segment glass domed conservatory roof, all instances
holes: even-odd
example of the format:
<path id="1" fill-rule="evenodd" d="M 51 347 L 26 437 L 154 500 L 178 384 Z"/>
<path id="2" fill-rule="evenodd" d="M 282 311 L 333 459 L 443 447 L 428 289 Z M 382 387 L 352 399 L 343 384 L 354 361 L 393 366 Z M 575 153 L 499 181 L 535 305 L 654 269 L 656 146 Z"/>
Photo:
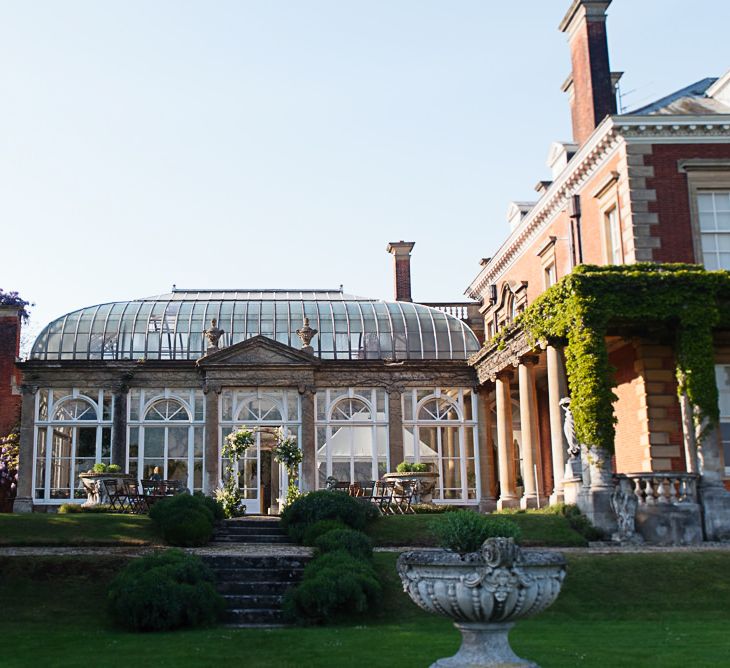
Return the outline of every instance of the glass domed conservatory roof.
<path id="1" fill-rule="evenodd" d="M 288 291 L 284 290 L 192 290 L 174 289 L 171 293 L 130 301 L 107 303 L 80 309 L 52 321 L 36 339 L 29 357 L 34 360 L 114 360 L 133 359 L 166 360 L 193 360 L 203 356 L 207 343 L 204 332 L 215 317 L 224 333 L 219 342 L 221 349 L 260 334 L 297 349 L 302 345 L 296 333 L 306 316 L 318 333 L 311 342 L 316 355 L 324 359 L 464 359 L 480 348 L 477 337 L 460 319 L 434 308 L 408 302 L 387 302 L 348 295 L 339 290 Z"/>

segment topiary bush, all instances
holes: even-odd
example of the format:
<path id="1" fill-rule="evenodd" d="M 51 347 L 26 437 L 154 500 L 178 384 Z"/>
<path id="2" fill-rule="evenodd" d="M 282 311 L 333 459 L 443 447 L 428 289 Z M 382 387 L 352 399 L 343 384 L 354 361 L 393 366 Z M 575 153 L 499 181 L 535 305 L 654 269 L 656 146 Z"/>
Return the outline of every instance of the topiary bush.
<path id="1" fill-rule="evenodd" d="M 485 540 L 492 537 L 511 537 L 517 540 L 521 534 L 519 526 L 514 522 L 502 517 L 492 517 L 466 510 L 445 514 L 441 520 L 432 523 L 431 529 L 442 547 L 462 554 L 477 551 Z"/>
<path id="2" fill-rule="evenodd" d="M 370 503 L 354 498 L 343 492 L 324 490 L 304 494 L 285 508 L 281 515 L 282 527 L 288 530 L 290 537 L 298 542 L 302 542 L 308 528 L 320 520 L 337 520 L 354 529 L 363 530 L 373 516 L 371 512 L 375 510 Z"/>
<path id="3" fill-rule="evenodd" d="M 314 545 L 320 553 L 328 553 L 343 550 L 357 559 L 368 560 L 372 559 L 373 547 L 372 542 L 370 538 L 362 532 L 346 528 L 330 530 L 317 538 Z"/>
<path id="4" fill-rule="evenodd" d="M 309 546 L 313 546 L 318 538 L 322 535 L 330 531 L 340 529 L 346 529 L 348 526 L 339 520 L 321 520 L 309 526 L 306 530 L 303 537 L 303 544 Z"/>
<path id="5" fill-rule="evenodd" d="M 363 613 L 378 602 L 383 592 L 371 562 L 355 558 L 343 550 L 323 554 L 311 562 L 305 569 L 302 581 L 298 587 L 288 592 L 285 597 L 284 610 L 291 617 L 305 623 L 321 623 Z"/>
<path id="6" fill-rule="evenodd" d="M 187 627 L 211 625 L 217 621 L 225 607 L 224 601 L 214 588 L 214 576 L 198 557 L 178 550 L 169 550 L 164 552 L 133 560 L 112 582 L 108 594 L 108 608 L 114 623 L 123 628 L 133 631 L 159 631 Z"/>
<path id="7" fill-rule="evenodd" d="M 226 518 L 224 509 L 222 504 L 214 498 L 206 495 L 199 491 L 196 491 L 193 496 L 202 500 L 205 505 L 213 512 L 214 521 L 220 521 Z"/>
<path id="8" fill-rule="evenodd" d="M 151 508 L 149 515 L 158 526 L 165 541 L 170 545 L 190 547 L 208 544 L 213 532 L 215 517 L 214 512 L 203 497 L 184 494 L 178 495 L 157 501 Z"/>

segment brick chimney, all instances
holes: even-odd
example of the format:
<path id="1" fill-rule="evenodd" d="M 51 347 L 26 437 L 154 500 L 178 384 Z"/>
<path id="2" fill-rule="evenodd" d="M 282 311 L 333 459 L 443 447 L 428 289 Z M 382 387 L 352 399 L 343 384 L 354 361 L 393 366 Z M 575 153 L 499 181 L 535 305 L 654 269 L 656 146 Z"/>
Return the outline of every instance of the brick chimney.
<path id="1" fill-rule="evenodd" d="M 19 421 L 21 403 L 20 386 L 20 374 L 15 365 L 20 349 L 21 314 L 22 308 L 14 306 L 0 306 L 0 436 L 6 436 Z"/>
<path id="2" fill-rule="evenodd" d="M 389 243 L 386 250 L 394 256 L 394 262 L 395 300 L 412 302 L 411 287 L 410 262 L 412 250 L 416 243 L 402 241 Z"/>
<path id="3" fill-rule="evenodd" d="M 606 116 L 617 112 L 615 89 L 609 65 L 606 25 L 606 11 L 612 0 L 574 0 L 559 27 L 562 32 L 567 34 L 571 52 L 572 72 L 563 86 L 563 90 L 569 93 L 571 110 L 574 142 L 582 145 Z"/>

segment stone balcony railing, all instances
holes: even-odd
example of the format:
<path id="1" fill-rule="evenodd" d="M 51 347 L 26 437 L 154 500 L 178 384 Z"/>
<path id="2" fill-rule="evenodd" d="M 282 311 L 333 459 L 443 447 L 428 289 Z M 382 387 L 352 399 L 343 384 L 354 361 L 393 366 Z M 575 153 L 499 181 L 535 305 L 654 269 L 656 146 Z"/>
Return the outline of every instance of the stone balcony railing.
<path id="1" fill-rule="evenodd" d="M 649 506 L 665 504 L 698 503 L 697 489 L 698 475 L 690 473 L 676 472 L 662 472 L 658 473 L 621 474 L 632 482 L 639 506 Z"/>

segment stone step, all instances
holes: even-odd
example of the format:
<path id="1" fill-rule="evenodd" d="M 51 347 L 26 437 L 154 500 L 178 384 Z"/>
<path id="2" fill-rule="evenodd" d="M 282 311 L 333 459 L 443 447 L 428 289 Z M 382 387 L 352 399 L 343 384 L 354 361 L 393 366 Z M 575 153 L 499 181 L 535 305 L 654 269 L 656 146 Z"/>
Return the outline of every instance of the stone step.
<path id="1" fill-rule="evenodd" d="M 257 534 L 241 535 L 219 534 L 214 534 L 213 539 L 210 543 L 249 543 L 292 544 L 287 535 L 265 535 Z"/>
<path id="2" fill-rule="evenodd" d="M 254 534 L 267 535 L 288 535 L 284 530 L 277 526 L 262 526 L 258 525 L 234 526 L 236 525 L 224 525 L 216 529 L 215 534 L 244 535 Z"/>
<path id="3" fill-rule="evenodd" d="M 277 626 L 285 624 L 286 620 L 280 608 L 268 609 L 263 608 L 259 609 L 245 609 L 236 608 L 225 611 L 223 619 L 226 624 L 233 626 Z"/>
<path id="4" fill-rule="evenodd" d="M 231 582 L 269 583 L 270 582 L 287 583 L 289 584 L 298 582 L 301 578 L 304 569 L 281 568 L 283 569 L 260 569 L 256 568 L 250 569 L 237 568 L 229 569 L 223 568 L 213 569 L 218 583 Z"/>
<path id="5" fill-rule="evenodd" d="M 245 581 L 227 580 L 219 582 L 217 588 L 221 594 L 232 595 L 283 595 L 292 585 L 294 581 L 292 579 L 274 580 L 266 580 L 261 579 Z"/>
<path id="6" fill-rule="evenodd" d="M 204 562 L 213 568 L 292 568 L 302 568 L 311 560 L 311 556 L 307 554 L 274 554 L 252 555 L 236 553 L 219 554 L 205 555 L 203 558 Z"/>
<path id="7" fill-rule="evenodd" d="M 223 596 L 226 602 L 226 606 L 228 610 L 246 609 L 246 610 L 261 609 L 272 610 L 281 608 L 284 596 L 280 594 L 255 594 L 251 595 L 225 594 Z"/>

